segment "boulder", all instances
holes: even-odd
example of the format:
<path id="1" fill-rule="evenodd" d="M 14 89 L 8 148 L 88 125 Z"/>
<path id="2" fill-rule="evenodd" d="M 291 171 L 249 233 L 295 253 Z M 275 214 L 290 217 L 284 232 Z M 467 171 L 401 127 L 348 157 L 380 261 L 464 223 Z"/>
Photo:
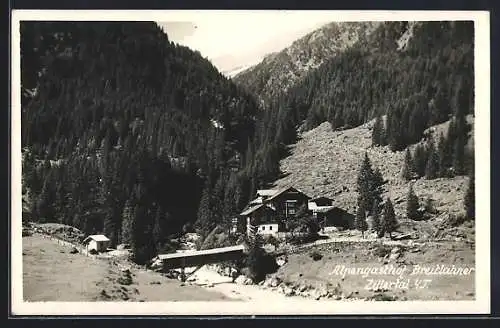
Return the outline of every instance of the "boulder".
<path id="1" fill-rule="evenodd" d="M 398 259 L 400 255 L 400 253 L 391 253 L 389 257 L 389 261 L 394 261 Z"/>
<path id="2" fill-rule="evenodd" d="M 74 254 L 79 253 L 78 249 L 76 247 L 72 247 L 69 253 L 72 254 Z"/>
<path id="3" fill-rule="evenodd" d="M 295 295 L 295 293 L 294 289 L 288 286 L 285 286 L 283 289 L 283 294 L 286 296 L 291 296 Z"/>
<path id="4" fill-rule="evenodd" d="M 301 285 L 297 288 L 298 292 L 302 293 L 306 291 L 308 288 L 308 286 L 307 286 L 303 284 Z"/>
<path id="5" fill-rule="evenodd" d="M 249 278 L 244 275 L 240 275 L 235 279 L 235 283 L 242 285 L 252 285 L 253 283 L 252 279 Z"/>
<path id="6" fill-rule="evenodd" d="M 391 249 L 391 253 L 394 254 L 395 253 L 399 253 L 401 249 L 398 247 L 393 247 L 395 248 Z"/>
<path id="7" fill-rule="evenodd" d="M 121 268 L 121 272 L 124 274 L 129 275 L 131 274 L 130 268 Z"/>
<path id="8" fill-rule="evenodd" d="M 412 238 L 412 234 L 410 233 L 406 233 L 408 234 L 404 234 L 398 235 L 393 237 L 393 240 L 405 240 L 410 239 Z"/>
<path id="9" fill-rule="evenodd" d="M 126 244 L 120 244 L 118 245 L 117 246 L 117 250 L 121 250 L 130 249 L 130 245 Z"/>
<path id="10" fill-rule="evenodd" d="M 269 286 L 271 287 L 275 287 L 279 286 L 282 282 L 282 280 L 278 277 L 272 277 L 270 280 Z"/>
<path id="11" fill-rule="evenodd" d="M 277 265 L 281 267 L 282 266 L 287 263 L 287 257 L 285 256 L 281 256 L 276 259 L 276 261 Z"/>
<path id="12" fill-rule="evenodd" d="M 310 292 L 311 297 L 312 297 L 316 300 L 318 300 L 322 298 L 327 297 L 329 294 L 327 289 L 325 288 L 318 288 L 320 289 L 315 289 Z"/>

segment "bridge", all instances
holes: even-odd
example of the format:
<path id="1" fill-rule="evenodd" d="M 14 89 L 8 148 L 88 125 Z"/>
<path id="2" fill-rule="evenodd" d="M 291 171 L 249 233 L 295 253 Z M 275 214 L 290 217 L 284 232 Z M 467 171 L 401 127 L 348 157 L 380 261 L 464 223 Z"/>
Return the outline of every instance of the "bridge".
<path id="1" fill-rule="evenodd" d="M 238 260 L 242 259 L 246 251 L 246 245 L 236 245 L 238 246 L 233 246 L 195 251 L 190 251 L 175 253 L 158 255 L 157 257 L 162 263 L 164 271 L 165 270 L 180 268 L 183 276 L 183 280 L 185 280 L 184 272 L 184 268 L 189 267 L 197 267 L 190 275 L 194 274 L 198 269 L 207 264 L 220 263 L 220 262 Z"/>

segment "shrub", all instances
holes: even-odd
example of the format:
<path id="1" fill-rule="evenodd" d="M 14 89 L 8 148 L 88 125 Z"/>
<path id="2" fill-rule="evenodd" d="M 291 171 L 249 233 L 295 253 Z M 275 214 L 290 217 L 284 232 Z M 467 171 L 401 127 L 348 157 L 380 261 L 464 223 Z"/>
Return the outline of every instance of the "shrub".
<path id="1" fill-rule="evenodd" d="M 263 236 L 263 243 L 266 244 L 270 244 L 276 247 L 278 247 L 280 243 L 278 239 L 271 235 L 266 235 L 268 236 Z"/>
<path id="2" fill-rule="evenodd" d="M 274 257 L 266 253 L 265 250 L 260 247 L 260 245 L 252 245 L 245 261 L 245 265 L 248 269 L 249 276 L 255 284 L 263 280 L 267 274 L 272 273 L 276 271 L 278 267 Z"/>
<path id="3" fill-rule="evenodd" d="M 424 209 L 426 213 L 434 214 L 438 214 L 438 212 L 434 205 L 434 201 L 430 198 L 428 198 L 425 200 Z"/>
<path id="4" fill-rule="evenodd" d="M 455 227 L 459 226 L 464 223 L 468 219 L 466 215 L 464 214 L 456 215 L 458 214 L 450 214 L 446 220 L 446 225 L 453 227 Z"/>
<path id="5" fill-rule="evenodd" d="M 287 235 L 285 239 L 287 243 L 289 243 L 293 245 L 298 245 L 302 244 L 316 241 L 319 237 L 319 235 L 318 234 L 314 234 L 312 235 L 308 233 L 299 233 L 301 234 Z"/>
<path id="6" fill-rule="evenodd" d="M 314 261 L 318 261 L 322 259 L 323 257 L 323 255 L 317 251 L 313 251 L 309 254 L 309 258 L 310 256 Z"/>
<path id="7" fill-rule="evenodd" d="M 117 279 L 117 282 L 122 285 L 131 285 L 133 281 L 132 282 L 132 277 L 129 271 L 128 273 L 126 273 L 122 276 Z"/>
<path id="8" fill-rule="evenodd" d="M 209 249 L 230 246 L 235 245 L 241 240 L 241 236 L 229 234 L 219 227 L 217 227 L 202 240 L 200 239 L 196 242 L 195 242 L 197 249 Z"/>
<path id="9" fill-rule="evenodd" d="M 182 230 L 184 234 L 186 233 L 190 233 L 195 232 L 194 228 L 192 224 L 193 223 L 187 222 L 189 223 L 184 224 L 182 228 Z"/>
<path id="10" fill-rule="evenodd" d="M 376 244 L 372 251 L 374 255 L 380 257 L 384 257 L 389 254 L 390 254 L 391 250 L 391 247 L 383 244 Z"/>
<path id="11" fill-rule="evenodd" d="M 166 243 L 162 245 L 160 246 L 162 247 L 158 248 L 158 254 L 162 254 L 175 253 L 176 249 L 177 248 L 173 245 L 169 243 Z"/>
<path id="12" fill-rule="evenodd" d="M 27 236 L 31 236 L 32 234 L 32 232 L 28 229 L 24 229 L 23 227 L 22 231 L 22 235 L 23 237 Z"/>
<path id="13" fill-rule="evenodd" d="M 407 218 L 411 220 L 418 220 L 421 218 L 421 214 L 419 211 L 419 200 L 414 191 L 412 185 L 410 185 L 407 197 L 407 206 L 406 208 Z"/>

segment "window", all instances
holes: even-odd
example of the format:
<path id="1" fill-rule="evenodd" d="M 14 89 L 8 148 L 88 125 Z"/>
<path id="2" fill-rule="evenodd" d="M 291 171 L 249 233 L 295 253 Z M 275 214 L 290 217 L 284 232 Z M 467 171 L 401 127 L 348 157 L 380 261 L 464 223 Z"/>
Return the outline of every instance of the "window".
<path id="1" fill-rule="evenodd" d="M 285 204 L 286 209 L 286 216 L 291 215 L 295 215 L 296 213 L 296 200 L 287 200 Z"/>
<path id="2" fill-rule="evenodd" d="M 265 230 L 265 226 L 262 226 L 261 229 L 263 232 Z"/>
<path id="3" fill-rule="evenodd" d="M 272 230 L 272 226 L 271 227 L 270 225 L 269 230 Z"/>

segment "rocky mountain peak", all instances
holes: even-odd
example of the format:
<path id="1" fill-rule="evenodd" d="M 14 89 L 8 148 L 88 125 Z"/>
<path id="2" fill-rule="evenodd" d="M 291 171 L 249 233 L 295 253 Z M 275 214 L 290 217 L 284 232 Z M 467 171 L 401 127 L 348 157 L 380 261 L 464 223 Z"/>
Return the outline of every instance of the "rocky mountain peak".
<path id="1" fill-rule="evenodd" d="M 367 38 L 381 22 L 331 22 L 293 42 L 291 46 L 277 53 L 269 54 L 258 64 L 235 75 L 234 80 L 259 96 L 265 101 L 269 99 L 278 92 L 285 92 L 307 74 L 311 70 L 318 67 L 327 60 L 352 46 L 359 41 Z"/>

